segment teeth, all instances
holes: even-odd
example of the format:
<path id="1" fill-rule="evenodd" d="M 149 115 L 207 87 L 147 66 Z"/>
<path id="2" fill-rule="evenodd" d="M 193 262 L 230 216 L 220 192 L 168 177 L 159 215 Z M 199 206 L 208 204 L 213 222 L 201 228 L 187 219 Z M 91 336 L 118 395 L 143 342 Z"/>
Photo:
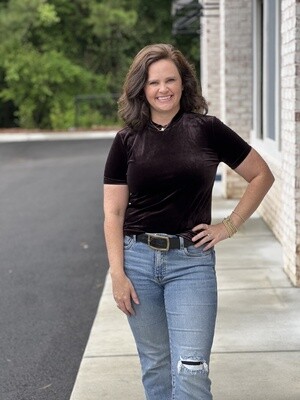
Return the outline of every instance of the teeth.
<path id="1" fill-rule="evenodd" d="M 159 100 L 167 100 L 171 98 L 171 96 L 161 96 L 156 98 Z"/>

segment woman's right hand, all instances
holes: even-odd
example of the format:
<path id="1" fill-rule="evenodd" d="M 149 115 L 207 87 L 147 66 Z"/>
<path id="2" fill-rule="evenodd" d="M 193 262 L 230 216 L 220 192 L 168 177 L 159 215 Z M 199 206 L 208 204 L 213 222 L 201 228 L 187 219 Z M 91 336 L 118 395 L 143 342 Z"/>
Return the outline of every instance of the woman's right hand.
<path id="1" fill-rule="evenodd" d="M 124 272 L 115 274 L 111 273 L 112 283 L 113 296 L 118 308 L 128 316 L 135 315 L 134 307 L 133 309 L 132 305 L 132 300 L 135 304 L 139 304 L 139 300 L 135 290 L 130 280 Z"/>

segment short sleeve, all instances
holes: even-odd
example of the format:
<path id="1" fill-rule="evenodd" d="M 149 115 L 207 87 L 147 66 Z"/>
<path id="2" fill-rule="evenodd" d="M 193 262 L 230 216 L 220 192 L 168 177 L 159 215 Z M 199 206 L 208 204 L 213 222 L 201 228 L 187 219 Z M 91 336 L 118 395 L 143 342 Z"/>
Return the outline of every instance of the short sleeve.
<path id="1" fill-rule="evenodd" d="M 218 119 L 215 116 L 212 120 L 213 129 L 214 147 L 216 148 L 219 158 L 219 160 L 225 163 L 233 169 L 237 168 L 247 156 L 250 152 L 252 147 L 242 138 L 235 132 L 230 128 Z"/>
<path id="2" fill-rule="evenodd" d="M 104 184 L 127 184 L 127 155 L 121 135 L 118 132 L 115 137 L 108 155 L 104 171 Z"/>

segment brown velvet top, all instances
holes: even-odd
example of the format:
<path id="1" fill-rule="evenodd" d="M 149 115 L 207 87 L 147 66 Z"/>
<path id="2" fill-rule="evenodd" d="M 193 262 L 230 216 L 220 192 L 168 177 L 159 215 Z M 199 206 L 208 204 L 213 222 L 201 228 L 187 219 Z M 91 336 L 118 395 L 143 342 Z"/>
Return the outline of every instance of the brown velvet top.
<path id="1" fill-rule="evenodd" d="M 136 132 L 129 128 L 125 128 L 118 132 L 114 140 L 106 162 L 104 177 L 104 184 L 128 184 L 130 195 L 124 223 L 124 235 L 137 234 L 147 232 L 177 234 L 188 239 L 192 238 L 194 234 L 191 230 L 194 226 L 200 223 L 211 223 L 211 212 L 212 190 L 218 165 L 222 161 L 234 169 L 244 160 L 251 150 L 250 145 L 217 118 L 212 116 L 205 116 L 193 113 L 178 113 L 164 132 L 158 131 L 154 126 L 150 125 L 140 132 Z"/>

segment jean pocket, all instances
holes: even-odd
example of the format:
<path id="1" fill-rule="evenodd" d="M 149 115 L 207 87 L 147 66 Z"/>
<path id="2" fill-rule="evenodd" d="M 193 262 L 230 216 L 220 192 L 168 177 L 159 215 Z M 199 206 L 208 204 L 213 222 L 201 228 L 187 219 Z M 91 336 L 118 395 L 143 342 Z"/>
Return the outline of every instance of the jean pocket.
<path id="1" fill-rule="evenodd" d="M 206 246 L 195 247 L 194 245 L 189 246 L 184 248 L 184 252 L 187 256 L 192 257 L 197 257 L 206 258 L 214 260 L 214 250 L 215 249 L 211 248 L 205 251 L 202 249 Z"/>
<path id="2" fill-rule="evenodd" d="M 131 236 L 125 235 L 127 236 L 124 236 L 123 246 L 125 250 L 127 250 L 131 248 L 134 242 L 134 238 Z"/>

